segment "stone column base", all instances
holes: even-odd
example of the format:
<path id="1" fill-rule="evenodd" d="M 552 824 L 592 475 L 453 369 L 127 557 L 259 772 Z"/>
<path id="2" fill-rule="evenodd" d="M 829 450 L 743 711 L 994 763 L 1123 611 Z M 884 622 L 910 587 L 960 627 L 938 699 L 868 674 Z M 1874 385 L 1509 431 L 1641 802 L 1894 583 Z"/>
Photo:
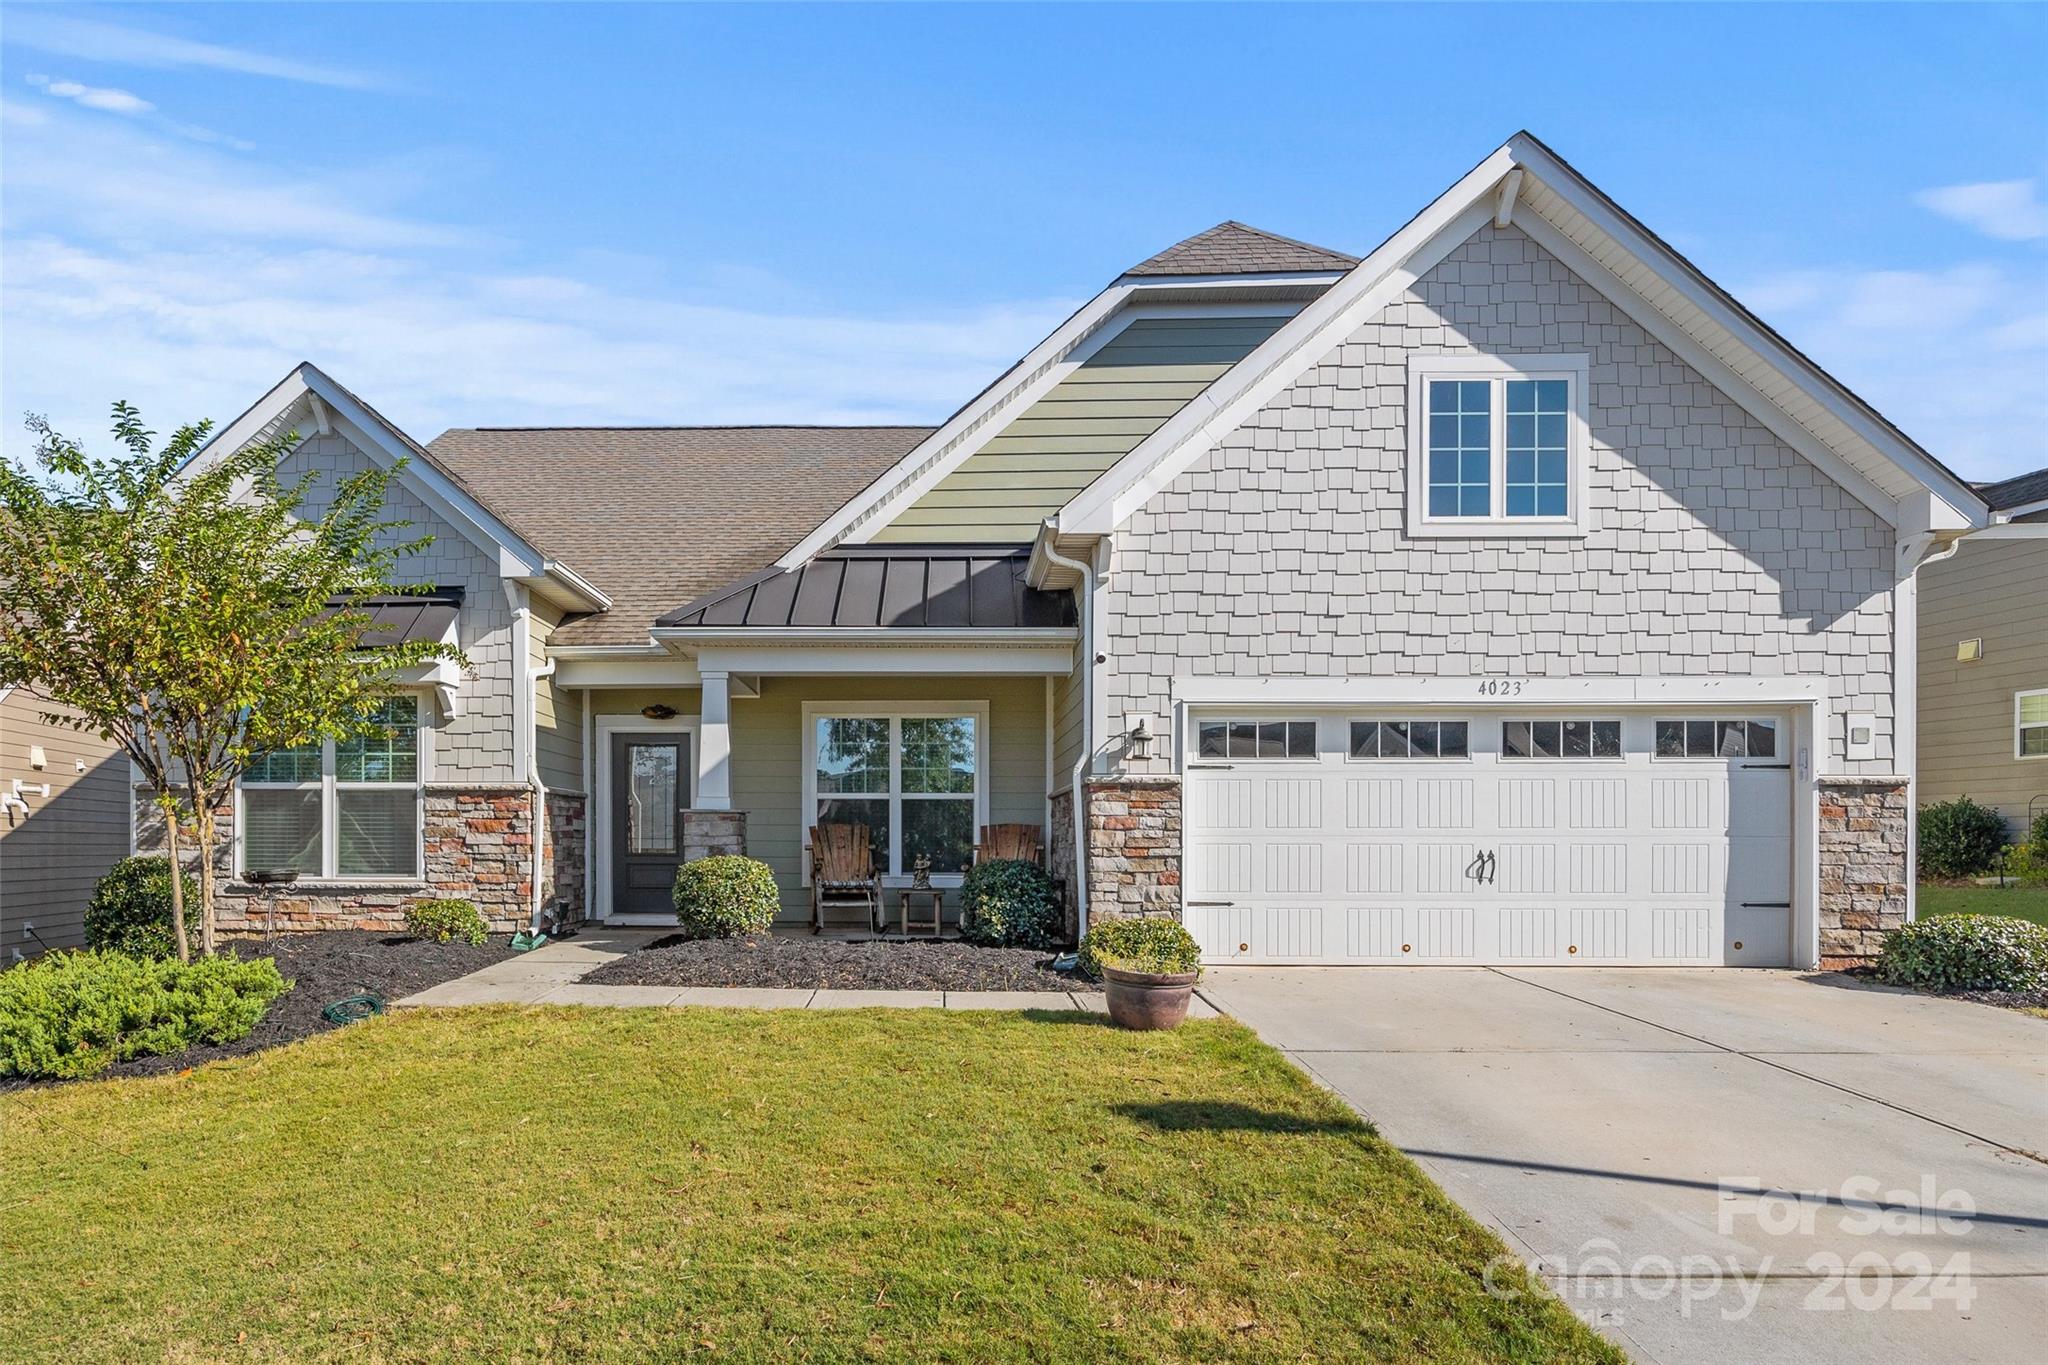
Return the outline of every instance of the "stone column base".
<path id="1" fill-rule="evenodd" d="M 1107 919 L 1153 914 L 1179 917 L 1181 904 L 1182 792 L 1178 775 L 1091 778 L 1085 786 L 1087 848 L 1085 860 L 1090 924 Z"/>
<path id="2" fill-rule="evenodd" d="M 711 856 L 746 856 L 746 814 L 741 811 L 688 809 L 683 814 L 682 845 L 684 862 L 691 862 Z"/>
<path id="3" fill-rule="evenodd" d="M 1911 813 L 1904 778 L 1832 776 L 1819 778 L 1819 942 L 1821 966 L 1828 970 L 1863 965 L 1875 961 L 1887 932 L 1905 924 Z"/>

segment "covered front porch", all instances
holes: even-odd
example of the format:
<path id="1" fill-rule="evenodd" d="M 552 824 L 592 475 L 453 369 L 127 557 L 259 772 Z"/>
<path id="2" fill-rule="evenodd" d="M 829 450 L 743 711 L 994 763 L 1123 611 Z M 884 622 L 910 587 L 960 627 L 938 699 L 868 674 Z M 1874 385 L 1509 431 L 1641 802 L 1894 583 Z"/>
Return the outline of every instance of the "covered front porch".
<path id="1" fill-rule="evenodd" d="M 821 825 L 864 825 L 880 882 L 882 933 L 895 935 L 920 860 L 941 897 L 941 932 L 958 925 L 960 883 L 988 826 L 1025 825 L 1035 831 L 1049 870 L 1071 890 L 1073 879 L 1071 782 L 1080 732 L 1072 605 L 1021 587 L 1021 567 L 1009 558 L 896 554 L 878 556 L 877 594 L 908 564 L 915 566 L 922 592 L 902 594 L 889 625 L 843 621 L 792 626 L 787 611 L 766 622 L 740 609 L 727 625 L 692 621 L 657 630 L 658 643 L 642 650 L 558 651 L 554 684 L 581 714 L 583 789 L 587 794 L 587 918 L 619 925 L 672 923 L 670 892 L 679 865 L 710 854 L 741 853 L 768 864 L 780 892 L 779 932 L 809 932 L 813 925 L 811 830 Z M 932 620 L 932 589 L 957 564 L 971 619 L 951 624 L 904 625 L 905 618 Z M 871 911 L 828 906 L 826 933 L 856 937 L 878 933 Z M 918 897 L 910 919 L 929 922 L 930 908 Z M 836 584 L 843 605 L 852 583 Z"/>

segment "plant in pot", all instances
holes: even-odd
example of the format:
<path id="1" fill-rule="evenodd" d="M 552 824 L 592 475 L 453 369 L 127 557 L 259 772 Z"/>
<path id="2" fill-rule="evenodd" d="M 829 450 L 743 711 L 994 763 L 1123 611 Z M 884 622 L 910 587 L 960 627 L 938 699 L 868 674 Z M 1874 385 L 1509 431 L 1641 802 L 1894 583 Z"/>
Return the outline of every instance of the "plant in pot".
<path id="1" fill-rule="evenodd" d="M 1104 981 L 1109 1015 L 1121 1027 L 1141 1030 L 1174 1028 L 1184 1021 L 1199 974 L 1200 946 L 1176 919 L 1149 917 L 1106 921 L 1091 928 L 1081 944 L 1082 969 Z"/>

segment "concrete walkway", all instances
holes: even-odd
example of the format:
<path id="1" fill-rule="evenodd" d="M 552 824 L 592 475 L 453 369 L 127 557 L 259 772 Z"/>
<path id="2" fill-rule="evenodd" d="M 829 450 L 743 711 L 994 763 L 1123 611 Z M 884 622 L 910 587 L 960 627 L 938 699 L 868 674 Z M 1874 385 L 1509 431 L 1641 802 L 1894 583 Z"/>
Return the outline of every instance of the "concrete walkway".
<path id="1" fill-rule="evenodd" d="M 1200 989 L 1350 1103 L 1551 1283 L 1568 1303 L 1641 1360 L 1664 1362 L 2033 1362 L 2048 1355 L 2048 1023 L 1991 1007 L 1851 986 L 1842 978 L 1760 970 L 1370 968 L 1214 968 Z"/>
<path id="2" fill-rule="evenodd" d="M 857 1008 L 938 1008 L 958 1010 L 1105 1010 L 1104 997 L 1097 991 L 941 991 L 687 987 L 584 984 L 584 976 L 668 934 L 665 930 L 592 930 L 497 963 L 395 1002 L 401 1007 L 507 1004 L 558 1004 L 615 1007 L 686 1007 L 838 1009 Z M 1190 1018 L 1215 1017 L 1216 1010 L 1198 996 L 1190 1008 Z"/>

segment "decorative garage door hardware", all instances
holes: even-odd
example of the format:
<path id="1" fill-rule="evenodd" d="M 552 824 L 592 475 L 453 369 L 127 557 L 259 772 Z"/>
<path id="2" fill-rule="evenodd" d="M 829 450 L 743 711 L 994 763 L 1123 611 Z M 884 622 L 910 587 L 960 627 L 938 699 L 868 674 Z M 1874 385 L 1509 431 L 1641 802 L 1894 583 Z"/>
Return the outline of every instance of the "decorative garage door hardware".
<path id="1" fill-rule="evenodd" d="M 1497 853 L 1487 849 L 1476 854 L 1466 869 L 1467 876 L 1480 883 L 1490 883 L 1496 880 L 1497 868 Z"/>

